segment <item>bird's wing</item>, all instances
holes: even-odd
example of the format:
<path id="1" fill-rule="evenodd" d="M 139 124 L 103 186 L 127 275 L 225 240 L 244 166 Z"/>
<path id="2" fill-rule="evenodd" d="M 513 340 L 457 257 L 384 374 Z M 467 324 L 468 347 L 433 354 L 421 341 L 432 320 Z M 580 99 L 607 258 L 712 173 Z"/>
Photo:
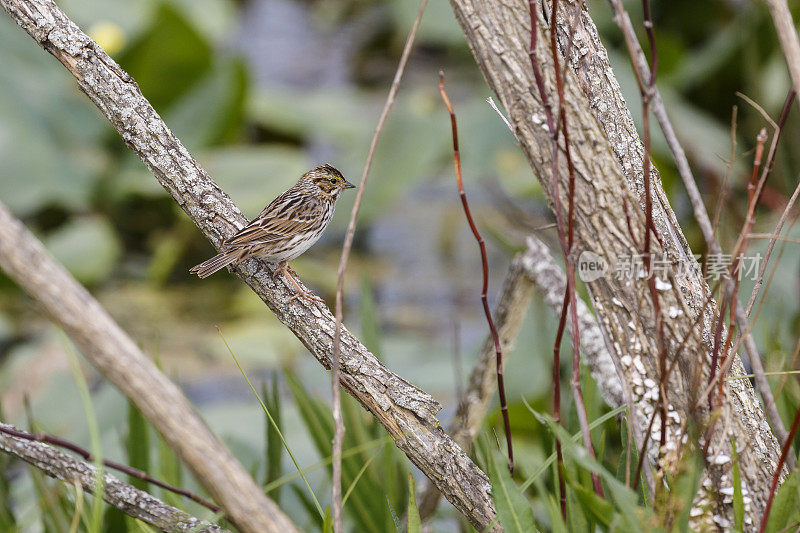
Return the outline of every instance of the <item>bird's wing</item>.
<path id="1" fill-rule="evenodd" d="M 278 241 L 297 233 L 306 231 L 314 225 L 321 215 L 322 206 L 316 199 L 300 195 L 295 191 L 287 191 L 274 200 L 252 221 L 223 244 L 230 248 L 236 248 L 258 244 L 266 244 Z"/>

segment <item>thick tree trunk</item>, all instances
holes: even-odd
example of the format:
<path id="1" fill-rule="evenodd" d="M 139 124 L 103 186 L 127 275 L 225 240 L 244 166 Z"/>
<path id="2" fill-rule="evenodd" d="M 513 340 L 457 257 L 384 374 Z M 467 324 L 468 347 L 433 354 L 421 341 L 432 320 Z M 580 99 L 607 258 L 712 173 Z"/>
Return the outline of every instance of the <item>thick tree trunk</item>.
<path id="1" fill-rule="evenodd" d="M 626 261 L 640 257 L 644 231 L 643 149 L 605 52 L 583 2 L 564 0 L 556 23 L 560 65 L 567 63 L 564 85 L 567 119 L 576 174 L 575 257 L 586 251 L 594 252 L 608 264 L 607 275 L 587 284 L 608 347 L 635 402 L 639 442 L 653 412 L 657 411 L 647 453 L 651 461 L 658 461 L 660 420 L 658 414 L 660 346 L 656 312 L 645 277 L 619 275 L 627 270 Z M 676 464 L 692 423 L 704 425 L 710 416 L 703 393 L 708 384 L 712 347 L 711 329 L 716 317 L 708 287 L 682 233 L 656 174 L 652 179 L 653 217 L 659 238 L 652 241 L 653 257 L 665 260 L 656 272 L 667 364 L 677 361 L 666 388 L 669 408 L 666 420 L 666 440 L 662 463 L 668 470 Z M 509 115 L 510 122 L 547 196 L 552 193 L 551 140 L 528 56 L 531 26 L 527 2 L 485 2 L 478 0 L 450 0 L 480 69 Z M 724 381 L 722 406 L 710 442 L 702 486 L 695 501 L 696 511 L 692 513 L 694 527 L 717 527 L 732 523 L 731 486 L 731 437 L 736 441 L 744 495 L 746 528 L 759 523 L 780 448 L 770 430 L 754 390 L 746 380 Z M 549 6 L 538 11 L 539 29 L 537 55 L 552 106 L 557 105 L 550 37 Z M 558 186 L 566 220 L 568 174 L 562 140 Z M 730 372 L 744 374 L 737 354 Z M 569 59 L 562 56 L 569 49 Z"/>

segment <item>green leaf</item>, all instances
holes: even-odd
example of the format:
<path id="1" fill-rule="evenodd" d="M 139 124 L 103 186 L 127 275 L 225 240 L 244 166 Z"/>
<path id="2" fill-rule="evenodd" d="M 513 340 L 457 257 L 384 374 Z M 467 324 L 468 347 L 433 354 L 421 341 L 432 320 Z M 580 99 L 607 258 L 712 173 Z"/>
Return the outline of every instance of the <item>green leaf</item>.
<path id="1" fill-rule="evenodd" d="M 513 481 L 508 470 L 506 459 L 498 452 L 492 452 L 486 444 L 479 445 L 486 460 L 492 487 L 492 496 L 497 510 L 498 520 L 505 531 L 523 533 L 537 530 L 533 513 L 529 503 L 520 489 Z"/>
<path id="2" fill-rule="evenodd" d="M 105 218 L 98 216 L 91 216 L 77 218 L 47 235 L 44 241 L 48 249 L 72 274 L 80 282 L 86 284 L 95 284 L 103 281 L 108 278 L 115 269 L 121 253 L 121 245 L 113 228 Z"/>
<path id="3" fill-rule="evenodd" d="M 266 473 L 264 484 L 266 484 L 276 480 L 282 476 L 282 470 L 283 444 L 281 441 L 279 432 L 282 431 L 281 408 L 277 373 L 272 373 L 271 393 L 266 383 L 262 384 L 262 396 L 266 406 L 272 417 L 275 424 L 273 425 L 265 415 L 266 448 L 265 452 L 266 458 Z M 280 500 L 280 486 L 269 496 L 279 505 Z"/>
<path id="4" fill-rule="evenodd" d="M 145 472 L 148 472 L 150 468 L 150 435 L 148 423 L 139 409 L 132 401 L 128 400 L 128 433 L 125 444 L 126 448 L 129 466 L 133 467 Z M 148 483 L 143 480 L 129 476 L 129 483 L 143 491 L 148 491 Z"/>
<path id="5" fill-rule="evenodd" d="M 119 64 L 136 79 L 143 93 L 157 111 L 162 112 L 182 94 L 196 83 L 210 68 L 212 51 L 209 44 L 190 23 L 181 12 L 166 2 L 160 2 L 148 29 L 119 56 Z"/>
<path id="6" fill-rule="evenodd" d="M 421 521 L 415 498 L 415 486 L 413 474 L 409 472 L 408 477 L 409 495 L 408 506 L 408 510 L 407 533 L 421 533 Z"/>
<path id="7" fill-rule="evenodd" d="M 245 99 L 248 86 L 248 78 L 245 64 L 240 60 L 226 60 L 217 65 L 184 96 L 179 99 L 165 116 L 166 122 L 186 147 L 191 150 L 228 142 L 235 141 L 240 135 L 243 123 Z"/>
<path id="8" fill-rule="evenodd" d="M 767 533 L 776 533 L 797 522 L 800 518 L 800 501 L 798 501 L 798 488 L 797 486 L 800 482 L 797 470 L 790 474 L 779 488 L 774 498 L 766 528 Z"/>
<path id="9" fill-rule="evenodd" d="M 732 476 L 734 493 L 733 496 L 734 522 L 734 527 L 736 531 L 743 531 L 744 515 L 744 506 L 741 482 L 741 476 L 735 439 L 731 437 L 732 453 Z"/>

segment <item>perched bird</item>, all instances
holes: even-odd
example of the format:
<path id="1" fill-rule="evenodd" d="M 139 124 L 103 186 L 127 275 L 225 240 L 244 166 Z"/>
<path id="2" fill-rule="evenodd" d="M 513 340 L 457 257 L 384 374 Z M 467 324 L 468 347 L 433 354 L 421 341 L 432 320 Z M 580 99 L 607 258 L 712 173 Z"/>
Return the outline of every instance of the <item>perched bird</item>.
<path id="1" fill-rule="evenodd" d="M 302 175 L 298 182 L 267 205 L 259 215 L 237 233 L 222 243 L 222 252 L 208 260 L 191 268 L 190 272 L 204 278 L 233 263 L 252 257 L 259 257 L 279 265 L 274 274 L 283 273 L 294 285 L 298 292 L 292 299 L 302 296 L 308 300 L 323 301 L 303 290 L 289 271 L 288 262 L 301 255 L 319 239 L 333 217 L 336 202 L 342 190 L 356 187 L 345 179 L 340 171 L 328 164 L 315 167 Z"/>

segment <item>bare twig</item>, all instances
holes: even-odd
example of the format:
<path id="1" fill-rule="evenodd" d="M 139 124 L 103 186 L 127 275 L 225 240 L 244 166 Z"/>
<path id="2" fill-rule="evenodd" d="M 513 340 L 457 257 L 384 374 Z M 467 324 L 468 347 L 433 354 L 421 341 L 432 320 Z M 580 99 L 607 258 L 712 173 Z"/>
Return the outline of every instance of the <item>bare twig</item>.
<path id="1" fill-rule="evenodd" d="M 489 307 L 487 295 L 488 289 L 488 261 L 485 244 L 472 217 L 463 184 L 456 118 L 453 108 L 444 87 L 444 74 L 440 70 L 439 79 L 439 89 L 450 116 L 452 135 L 456 181 L 463 209 L 470 228 L 479 246 L 482 265 L 482 277 L 481 300 L 485 316 L 491 333 L 496 355 L 496 373 L 499 396 L 507 446 L 508 460 L 508 468 L 513 473 L 514 465 L 511 432 L 503 378 L 503 371 L 502 350 L 497 330 Z"/>
<path id="2" fill-rule="evenodd" d="M 764 260 L 760 266 L 758 275 L 745 311 L 746 316 L 749 318 L 753 305 L 763 283 L 763 278 L 766 267 L 780 233 L 797 198 L 800 191 L 800 184 L 795 190 L 779 219 L 765 252 Z M 786 122 L 790 108 L 796 96 L 796 92 L 792 89 L 787 96 L 778 122 L 777 129 L 773 139 L 773 145 L 776 145 Z M 774 161 L 774 153 L 771 148 L 767 164 L 764 170 L 768 173 L 771 171 Z"/>
<path id="3" fill-rule="evenodd" d="M 103 466 L 116 470 L 190 499 L 216 513 L 220 511 L 220 507 L 192 492 L 172 485 L 157 479 L 138 469 L 119 463 L 105 459 L 102 460 Z M 90 463 L 94 463 L 94 457 L 88 450 L 76 444 L 55 436 L 43 433 L 30 434 L 7 425 L 0 424 L 0 432 L 22 439 L 49 444 L 67 449 L 77 454 Z"/>
<path id="4" fill-rule="evenodd" d="M 659 349 L 658 358 L 659 380 L 659 395 L 658 400 L 660 420 L 660 444 L 659 449 L 663 450 L 666 443 L 666 435 L 667 395 L 668 383 L 666 379 L 666 348 L 664 338 L 664 323 L 653 269 L 651 251 L 651 237 L 656 231 L 653 218 L 653 191 L 651 183 L 651 167 L 650 154 L 651 148 L 649 115 L 650 109 L 650 103 L 653 97 L 658 63 L 658 53 L 655 40 L 654 29 L 650 9 L 649 0 L 642 0 L 644 18 L 643 23 L 648 37 L 650 52 L 650 76 L 646 78 L 639 78 L 639 82 L 643 111 L 643 140 L 644 148 L 643 171 L 645 202 L 645 225 L 643 250 L 645 267 L 648 275 L 648 286 L 652 303 L 656 316 Z M 642 449 L 639 456 L 645 456 L 646 450 Z M 657 469 L 661 466 L 657 463 Z"/>
<path id="5" fill-rule="evenodd" d="M 413 44 L 416 34 L 428 0 L 422 0 L 416 17 L 408 36 L 390 89 L 370 145 L 348 225 L 337 272 L 337 284 L 335 302 L 335 331 L 331 370 L 332 386 L 332 406 L 335 429 L 332 450 L 333 457 L 332 476 L 332 497 L 334 530 L 338 533 L 343 532 L 341 512 L 342 499 L 341 490 L 341 456 L 345 429 L 342 417 L 340 395 L 340 366 L 341 332 L 343 317 L 343 299 L 344 279 L 353 241 L 357 217 L 365 193 L 367 180 L 378 141 L 396 96 Z"/>
<path id="6" fill-rule="evenodd" d="M 99 477 L 96 468 L 90 462 L 90 457 L 83 461 L 57 450 L 38 439 L 31 439 L 36 436 L 18 430 L 12 426 L 0 423 L 0 449 L 40 469 L 49 476 L 80 487 L 83 491 L 94 493 L 100 485 L 103 490 L 102 497 L 106 502 L 128 515 L 143 521 L 163 531 L 179 533 L 196 532 L 223 532 L 219 526 L 201 520 L 165 503 L 149 494 L 126 483 L 107 473 Z M 56 438 L 56 445 L 61 446 L 68 444 Z M 77 451 L 71 444 L 68 448 Z M 98 479 L 102 479 L 102 483 L 98 485 Z"/>

